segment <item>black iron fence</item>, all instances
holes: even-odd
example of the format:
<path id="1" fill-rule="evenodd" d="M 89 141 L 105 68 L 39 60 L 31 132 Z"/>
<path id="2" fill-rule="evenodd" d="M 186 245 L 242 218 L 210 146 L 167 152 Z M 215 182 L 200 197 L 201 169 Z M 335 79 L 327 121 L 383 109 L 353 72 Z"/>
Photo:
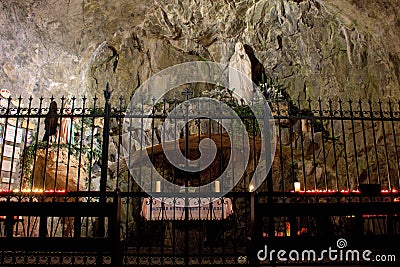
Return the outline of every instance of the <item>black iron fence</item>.
<path id="1" fill-rule="evenodd" d="M 83 196 L 78 201 L 88 201 L 84 193 L 120 190 L 122 202 L 120 231 L 125 265 L 165 265 L 246 264 L 258 251 L 253 242 L 261 236 L 286 238 L 317 237 L 324 235 L 340 237 L 356 231 L 361 235 L 398 237 L 400 229 L 396 204 L 380 214 L 368 210 L 362 213 L 336 214 L 333 209 L 331 216 L 319 217 L 314 213 L 291 213 L 298 203 L 365 203 L 363 184 L 368 184 L 375 200 L 383 205 L 399 201 L 400 173 L 399 149 L 400 135 L 400 102 L 389 101 L 383 102 L 300 100 L 294 101 L 277 96 L 272 97 L 265 93 L 274 118 L 269 122 L 275 124 L 276 144 L 271 169 L 263 184 L 251 193 L 251 180 L 261 153 L 262 142 L 257 121 L 249 106 L 222 92 L 208 95 L 235 110 L 248 132 L 250 148 L 248 161 L 231 154 L 228 132 L 221 124 L 224 119 L 234 124 L 235 118 L 220 117 L 217 121 L 192 115 L 178 136 L 171 134 L 176 126 L 167 120 L 167 115 L 185 99 L 167 98 L 142 106 L 143 113 L 128 116 L 129 99 L 111 97 L 110 90 L 105 90 L 105 99 L 71 98 L 1 99 L 0 119 L 1 133 L 1 186 L 0 199 L 10 202 L 10 196 L 30 194 L 32 201 L 38 201 L 49 193 L 61 197 L 76 191 Z M 228 194 L 204 206 L 199 203 L 188 208 L 178 205 L 184 194 L 198 186 L 212 182 L 224 172 L 231 158 L 234 164 L 244 166 L 244 175 Z M 199 144 L 205 138 L 213 139 L 217 149 L 216 157 L 209 167 L 199 172 L 185 172 L 170 163 L 165 154 L 165 149 L 180 150 L 192 161 L 200 157 Z M 72 237 L 74 233 L 71 221 L 55 217 L 47 219 L 48 236 Z M 15 236 L 39 235 L 39 228 L 34 217 L 24 216 L 15 222 L 13 230 Z M 104 217 L 83 219 L 80 232 L 87 237 L 106 233 Z M 156 176 L 156 172 L 166 180 L 183 187 L 170 201 L 162 202 L 155 198 L 164 185 Z M 287 213 L 279 213 L 273 208 L 256 204 L 265 202 L 271 204 L 288 204 Z M 361 216 L 365 220 L 355 226 L 353 218 Z M 146 192 L 141 188 L 151 182 L 152 192 Z M 140 123 L 126 124 L 132 117 Z M 151 167 L 145 164 L 144 157 L 150 158 Z M 220 190 L 214 183 L 210 191 Z M 96 201 L 108 201 L 105 195 Z M 165 140 L 169 144 L 162 147 L 161 140 Z M 163 131 L 160 125 L 170 123 Z M 272 210 L 269 215 L 259 210 Z M 378 215 L 386 216 L 383 221 Z"/>

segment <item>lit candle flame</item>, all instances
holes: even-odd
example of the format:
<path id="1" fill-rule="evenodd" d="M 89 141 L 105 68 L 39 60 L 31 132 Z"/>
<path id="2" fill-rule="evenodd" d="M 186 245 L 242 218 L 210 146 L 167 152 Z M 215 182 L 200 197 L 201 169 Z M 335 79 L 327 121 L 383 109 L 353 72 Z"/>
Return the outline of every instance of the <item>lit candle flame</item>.
<path id="1" fill-rule="evenodd" d="M 253 192 L 254 188 L 254 185 L 252 184 L 250 184 L 249 189 L 250 192 Z"/>

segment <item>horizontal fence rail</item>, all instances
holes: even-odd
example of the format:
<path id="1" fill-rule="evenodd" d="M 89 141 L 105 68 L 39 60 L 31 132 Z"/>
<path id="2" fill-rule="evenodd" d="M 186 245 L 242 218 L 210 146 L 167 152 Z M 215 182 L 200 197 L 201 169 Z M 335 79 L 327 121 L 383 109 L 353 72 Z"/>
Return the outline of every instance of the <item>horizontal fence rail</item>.
<path id="1" fill-rule="evenodd" d="M 204 95 L 232 108 L 239 117 L 224 115 L 211 119 L 191 110 L 169 116 L 188 96 L 161 99 L 158 103 L 142 103 L 141 109 L 131 112 L 128 99 L 112 97 L 110 91 L 106 90 L 104 99 L 67 97 L 60 98 L 0 99 L 1 198 L 6 199 L 16 194 L 35 194 L 39 200 L 44 194 L 78 194 L 81 199 L 90 199 L 91 193 L 121 191 L 121 218 L 120 229 L 125 265 L 166 265 L 241 264 L 249 262 L 253 237 L 282 237 L 319 236 L 320 225 L 327 225 L 328 233 L 338 237 L 350 231 L 352 214 L 333 214 L 344 205 L 357 207 L 358 203 L 370 202 L 371 197 L 391 211 L 399 201 L 400 179 L 399 145 L 400 141 L 400 102 L 292 100 L 279 97 L 267 98 L 273 117 L 267 121 L 276 129 L 270 135 L 276 137 L 275 144 L 261 139 L 257 116 L 250 111 L 251 103 L 245 104 L 226 94 Z M 216 155 L 210 166 L 199 172 L 187 172 L 172 164 L 165 155 L 166 151 L 179 151 L 193 161 L 200 157 L 200 141 L 210 138 L 216 146 Z M 275 152 L 268 178 L 253 192 L 250 182 L 260 159 L 263 142 L 274 147 Z M 389 227 L 383 228 L 382 222 L 371 217 L 364 222 L 365 233 L 395 237 L 399 235 L 398 215 L 390 212 Z M 236 145 L 240 148 L 242 143 L 249 142 L 248 159 L 242 158 L 240 150 L 231 152 L 232 142 L 225 124 L 234 129 L 239 122 L 244 124 L 249 138 Z M 215 193 L 234 185 L 228 194 L 212 199 L 206 205 L 200 204 L 208 197 L 207 192 L 192 198 L 194 204 L 189 207 L 180 206 L 191 192 L 195 193 L 198 186 L 209 184 L 209 192 Z M 302 214 L 302 204 L 332 203 L 332 208 L 324 211 L 333 215 L 324 221 L 318 221 L 313 214 Z M 13 232 L 22 235 L 37 233 L 30 219 L 22 218 L 13 225 Z M 234 167 L 244 168 L 244 175 L 239 178 L 234 170 L 223 183 L 217 184 L 213 181 L 224 173 L 231 160 Z M 66 229 L 66 223 L 55 218 L 47 223 L 54 228 L 53 233 L 61 237 L 70 234 Z M 101 215 L 96 221 L 82 225 L 82 232 L 89 233 L 95 226 L 104 231 L 105 222 Z M 169 195 L 161 193 L 167 186 L 165 180 L 182 188 Z M 180 119 L 188 120 L 184 125 L 176 125 Z M 1 214 L 4 225 L 7 215 Z M 268 212 L 277 214 L 269 219 Z M 21 226 L 32 231 L 21 231 Z M 143 190 L 147 185 L 152 192 Z M 175 128 L 183 129 L 176 134 Z M 272 204 L 265 208 L 262 203 Z M 288 212 L 294 208 L 298 213 Z M 258 226 L 255 234 L 253 224 Z M 107 201 L 105 196 L 98 201 Z M 274 207 L 274 203 L 285 205 Z"/>

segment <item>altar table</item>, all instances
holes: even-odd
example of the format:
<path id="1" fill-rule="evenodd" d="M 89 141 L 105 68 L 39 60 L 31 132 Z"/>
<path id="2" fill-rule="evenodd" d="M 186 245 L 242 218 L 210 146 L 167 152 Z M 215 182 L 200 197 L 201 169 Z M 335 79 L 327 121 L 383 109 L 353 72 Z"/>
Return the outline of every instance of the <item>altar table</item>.
<path id="1" fill-rule="evenodd" d="M 218 220 L 225 219 L 233 213 L 232 201 L 228 198 L 213 198 L 211 204 L 209 198 L 200 198 L 200 202 L 198 204 L 199 198 L 189 198 L 189 204 L 188 211 L 190 220 Z M 185 201 L 181 198 L 177 198 L 174 204 L 174 198 L 163 198 L 164 202 L 163 204 L 161 198 L 143 198 L 142 205 L 141 215 L 147 220 L 185 220 L 185 209 L 184 205 L 180 205 L 180 202 Z"/>

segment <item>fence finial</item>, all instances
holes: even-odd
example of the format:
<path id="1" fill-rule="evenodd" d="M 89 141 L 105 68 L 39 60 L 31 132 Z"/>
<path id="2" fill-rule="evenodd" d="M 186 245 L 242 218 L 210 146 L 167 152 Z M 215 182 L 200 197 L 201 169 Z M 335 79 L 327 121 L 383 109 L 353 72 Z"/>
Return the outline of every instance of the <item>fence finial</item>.
<path id="1" fill-rule="evenodd" d="M 110 90 L 109 85 L 109 81 L 108 83 L 107 81 L 106 88 L 104 91 L 104 96 L 106 101 L 108 102 L 110 100 L 112 91 Z"/>

